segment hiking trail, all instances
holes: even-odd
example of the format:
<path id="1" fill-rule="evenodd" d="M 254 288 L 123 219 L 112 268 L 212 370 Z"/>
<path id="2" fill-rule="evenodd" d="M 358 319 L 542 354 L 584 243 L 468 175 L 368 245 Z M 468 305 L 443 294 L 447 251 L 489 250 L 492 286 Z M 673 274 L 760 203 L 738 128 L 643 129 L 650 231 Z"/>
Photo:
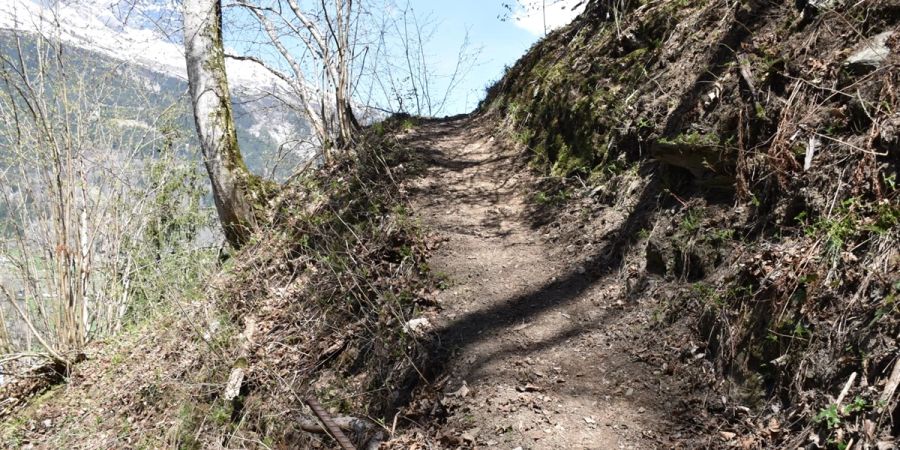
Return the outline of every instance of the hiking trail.
<path id="1" fill-rule="evenodd" d="M 665 386 L 647 365 L 635 361 L 622 338 L 626 323 L 621 305 L 609 304 L 619 297 L 624 286 L 603 283 L 605 270 L 562 245 L 547 243 L 548 233 L 530 223 L 528 201 L 534 178 L 516 152 L 501 145 L 490 134 L 490 127 L 478 125 L 478 116 L 424 124 L 405 137 L 405 143 L 425 155 L 428 165 L 424 176 L 413 182 L 413 203 L 417 215 L 442 244 L 429 260 L 433 271 L 448 279 L 448 287 L 437 296 L 441 310 L 431 319 L 441 345 L 450 351 L 444 373 L 448 377 L 443 402 L 451 407 L 445 429 L 461 432 L 460 444 L 504 448 L 567 449 L 582 448 L 653 448 L 661 445 L 657 439 L 667 422 Z"/>

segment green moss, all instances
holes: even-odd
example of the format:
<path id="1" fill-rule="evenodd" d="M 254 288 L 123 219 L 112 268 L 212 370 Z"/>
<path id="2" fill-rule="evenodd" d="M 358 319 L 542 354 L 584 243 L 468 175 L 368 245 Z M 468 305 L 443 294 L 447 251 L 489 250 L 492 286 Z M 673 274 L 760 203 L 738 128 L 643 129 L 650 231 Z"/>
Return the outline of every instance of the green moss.
<path id="1" fill-rule="evenodd" d="M 578 149 L 568 146 L 561 139 L 557 134 L 558 155 L 550 174 L 557 176 L 567 176 L 579 171 L 583 171 L 590 167 L 591 153 L 583 149 L 579 153 Z"/>
<path id="2" fill-rule="evenodd" d="M 219 99 L 220 106 L 211 113 L 217 116 L 210 118 L 216 123 L 226 128 L 223 133 L 225 139 L 222 145 L 223 159 L 228 170 L 238 170 L 246 173 L 250 173 L 242 157 L 240 150 L 233 118 L 230 95 L 226 76 L 224 51 L 221 44 L 222 40 L 222 35 L 219 25 L 219 20 L 213 20 L 200 32 L 220 45 L 214 47 L 209 57 L 204 63 L 205 70 L 221 75 L 216 77 L 221 95 Z M 216 11 L 217 17 L 221 18 L 221 11 Z"/>
<path id="3" fill-rule="evenodd" d="M 400 126 L 401 130 L 406 131 L 410 130 L 416 127 L 418 123 L 418 122 L 415 118 L 411 117 L 405 117 L 401 122 Z"/>
<path id="4" fill-rule="evenodd" d="M 721 140 L 717 135 L 705 134 L 695 131 L 681 134 L 671 138 L 660 138 L 658 142 L 665 145 L 684 147 L 716 147 L 721 144 Z"/>
<path id="5" fill-rule="evenodd" d="M 547 206 L 551 206 L 563 204 L 570 199 L 570 194 L 566 189 L 561 189 L 555 192 L 551 191 L 540 191 L 534 194 L 533 199 L 534 202 L 540 205 Z"/>
<path id="6" fill-rule="evenodd" d="M 685 214 L 679 227 L 686 233 L 691 234 L 698 230 L 702 225 L 703 210 L 696 208 L 689 208 Z"/>
<path id="7" fill-rule="evenodd" d="M 637 34 L 646 43 L 620 56 L 621 40 L 614 26 L 582 27 L 565 39 L 559 34 L 552 35 L 537 45 L 509 71 L 491 91 L 488 102 L 503 106 L 516 140 L 530 147 L 533 153 L 532 163 L 541 170 L 557 176 L 597 173 L 609 175 L 603 166 L 615 161 L 619 143 L 634 140 L 634 136 L 623 136 L 635 132 L 633 111 L 628 108 L 629 102 L 642 87 L 648 76 L 648 68 L 659 54 L 658 47 L 663 35 L 676 23 L 675 18 L 683 13 L 667 10 L 673 2 L 666 2 L 665 6 L 653 7 L 649 12 L 640 15 Z M 646 118 L 636 132 L 647 134 L 655 128 L 652 118 Z"/>
<path id="8" fill-rule="evenodd" d="M 231 421 L 232 413 L 232 407 L 230 403 L 228 404 L 223 404 L 213 405 L 208 415 L 211 421 L 217 425 L 221 427 L 228 425 Z"/>
<path id="9" fill-rule="evenodd" d="M 636 87 L 647 77 L 647 72 L 645 68 L 655 53 L 652 49 L 645 47 L 634 50 L 618 60 L 619 70 L 614 72 L 615 79 L 619 82 L 626 85 Z"/>

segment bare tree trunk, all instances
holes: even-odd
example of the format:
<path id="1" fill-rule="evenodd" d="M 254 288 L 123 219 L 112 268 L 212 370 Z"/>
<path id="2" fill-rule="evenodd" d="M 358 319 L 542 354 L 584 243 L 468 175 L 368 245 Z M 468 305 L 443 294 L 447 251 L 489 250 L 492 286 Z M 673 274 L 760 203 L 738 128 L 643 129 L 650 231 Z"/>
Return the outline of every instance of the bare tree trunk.
<path id="1" fill-rule="evenodd" d="M 221 26 L 222 16 L 220 0 L 184 0 L 184 28 L 188 79 L 196 126 L 206 167 L 210 178 L 217 211 L 227 239 L 232 246 L 239 247 L 244 244 L 257 224 L 257 212 L 262 205 L 265 187 L 263 181 L 250 173 L 242 158 L 237 139 L 224 64 L 224 49 Z"/>
<path id="2" fill-rule="evenodd" d="M 358 131 L 359 126 L 353 112 L 350 97 L 350 49 L 351 18 L 353 7 L 353 0 L 335 0 L 334 4 L 335 12 L 335 20 L 327 22 L 337 53 L 337 60 L 334 67 L 329 71 L 332 75 L 335 92 L 335 112 L 338 125 L 338 146 L 347 148 L 351 146 Z M 327 19 L 327 8 L 325 8 L 326 14 Z"/>

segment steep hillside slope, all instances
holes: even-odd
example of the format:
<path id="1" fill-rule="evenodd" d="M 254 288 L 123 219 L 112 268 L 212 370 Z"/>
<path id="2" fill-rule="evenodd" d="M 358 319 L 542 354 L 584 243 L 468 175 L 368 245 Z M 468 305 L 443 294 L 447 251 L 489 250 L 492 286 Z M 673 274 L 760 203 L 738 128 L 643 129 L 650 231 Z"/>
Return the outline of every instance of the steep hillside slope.
<path id="1" fill-rule="evenodd" d="M 321 171 L 298 176 L 270 206 L 271 225 L 225 265 L 208 292 L 187 294 L 118 342 L 96 344 L 66 381 L 18 408 L 2 409 L 2 443 L 57 448 L 334 448 L 313 406 L 320 403 L 360 448 L 895 448 L 900 430 L 900 347 L 900 193 L 896 184 L 900 154 L 900 47 L 900 5 L 895 1 L 590 0 L 578 20 L 543 39 L 497 83 L 475 115 L 440 121 L 417 121 L 403 116 L 373 128 L 356 151 Z"/>
<path id="2" fill-rule="evenodd" d="M 309 406 L 309 399 L 318 400 L 342 424 L 357 443 L 378 445 L 387 433 L 383 428 L 420 378 L 417 367 L 423 367 L 424 343 L 404 329 L 407 322 L 432 305 L 426 242 L 406 210 L 404 196 L 396 183 L 416 167 L 405 150 L 374 138 L 330 167 L 296 177 L 271 204 L 271 226 L 259 233 L 241 252 L 231 255 L 202 292 L 185 292 L 154 309 L 154 313 L 123 334 L 85 349 L 86 361 L 50 378 L 65 384 L 41 385 L 28 376 L 8 376 L 0 390 L 0 446 L 17 448 L 29 445 L 45 448 L 325 448 L 333 443 Z"/>
<path id="3" fill-rule="evenodd" d="M 898 83 L 900 79 L 900 4 L 894 1 L 783 2 L 756 0 L 688 2 L 591 1 L 582 17 L 535 46 L 490 90 L 482 111 L 501 120 L 510 140 L 521 146 L 537 169 L 559 176 L 576 176 L 584 182 L 559 180 L 541 199 L 582 197 L 574 204 L 548 209 L 547 222 L 566 231 L 601 226 L 584 215 L 584 205 L 631 206 L 641 225 L 621 238 L 644 250 L 642 277 L 665 282 L 668 288 L 657 296 L 658 333 L 688 325 L 697 343 L 666 339 L 667 343 L 709 363 L 708 384 L 723 400 L 694 405 L 697 418 L 710 415 L 727 428 L 726 439 L 768 447 L 799 446 L 809 441 L 844 449 L 852 443 L 889 445 L 900 421 L 895 390 L 900 374 L 898 363 L 900 197 L 896 186 L 900 152 Z M 681 365 L 698 364 L 683 355 Z"/>

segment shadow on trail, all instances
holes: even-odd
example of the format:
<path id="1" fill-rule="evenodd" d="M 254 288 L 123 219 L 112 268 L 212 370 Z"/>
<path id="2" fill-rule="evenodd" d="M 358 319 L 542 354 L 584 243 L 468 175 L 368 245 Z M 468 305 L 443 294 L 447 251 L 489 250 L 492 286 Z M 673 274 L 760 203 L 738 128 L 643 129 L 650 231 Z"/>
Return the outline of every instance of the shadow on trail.
<path id="1" fill-rule="evenodd" d="M 550 282 L 527 294 L 511 298 L 490 308 L 469 313 L 457 318 L 437 331 L 435 368 L 441 373 L 455 351 L 492 337 L 493 332 L 527 322 L 545 312 L 569 304 L 593 286 L 606 280 L 622 267 L 625 256 L 635 243 L 637 231 L 647 226 L 652 213 L 656 208 L 661 191 L 660 184 L 654 173 L 651 181 L 647 183 L 637 204 L 625 220 L 607 236 L 605 244 L 586 261 L 584 274 L 574 269 L 562 278 Z M 597 328 L 598 325 L 628 312 L 628 306 L 617 309 L 608 309 L 603 315 L 589 324 L 577 325 L 549 340 L 529 345 L 526 351 L 517 346 L 482 358 L 475 362 L 472 371 L 476 370 L 492 360 L 511 354 L 521 354 L 549 348 Z"/>
<path id="2" fill-rule="evenodd" d="M 496 362 L 544 354 L 548 351 L 597 339 L 602 343 L 589 344 L 592 368 L 587 368 L 584 358 L 560 362 L 572 376 L 563 384 L 553 384 L 545 388 L 562 396 L 604 398 L 641 405 L 658 421 L 674 424 L 681 420 L 671 415 L 680 399 L 673 396 L 658 397 L 650 393 L 624 398 L 611 391 L 622 383 L 631 383 L 635 386 L 653 386 L 663 381 L 649 367 L 640 350 L 631 339 L 620 339 L 623 327 L 610 325 L 630 318 L 642 305 L 635 301 L 615 302 L 642 297 L 649 284 L 646 274 L 641 274 L 635 288 L 628 287 L 620 296 L 604 298 L 602 306 L 568 323 L 564 322 L 549 335 L 519 341 L 516 336 L 504 340 L 502 333 L 516 332 L 516 326 L 537 321 L 544 314 L 587 306 L 585 295 L 596 286 L 622 282 L 621 275 L 628 254 L 634 250 L 640 230 L 649 227 L 656 211 L 666 202 L 660 168 L 651 163 L 641 175 L 646 179 L 636 201 L 622 220 L 609 231 L 593 252 L 564 274 L 525 293 L 520 292 L 473 311 L 459 315 L 435 330 L 427 346 L 429 355 L 416 372 L 408 374 L 409 390 L 403 390 L 396 405 L 408 405 L 415 387 L 444 386 L 439 380 L 444 380 L 461 365 L 469 382 L 487 375 L 485 369 Z M 474 228 L 451 220 L 440 225 L 454 233 L 489 238 L 509 236 L 502 220 L 511 217 L 503 210 L 510 198 L 520 194 L 525 180 L 513 176 L 525 161 L 485 149 L 466 148 L 466 143 L 475 141 L 459 137 L 478 133 L 470 129 L 471 118 L 434 125 L 411 138 L 409 144 L 425 158 L 432 170 L 430 184 L 414 188 L 426 203 L 448 203 L 481 209 L 480 227 Z M 534 230 L 542 212 L 533 208 L 526 208 L 513 219 Z M 463 362 L 455 360 L 467 349 L 491 341 L 484 351 L 474 353 L 473 360 Z M 608 379 L 602 375 L 579 376 L 581 370 L 594 370 L 599 366 L 612 376 Z M 443 413 L 434 408 L 431 413 L 440 421 Z M 519 245 L 517 241 L 503 245 Z M 414 414 L 407 419 L 417 421 Z"/>
<path id="3" fill-rule="evenodd" d="M 465 178 L 453 183 L 440 183 L 430 186 L 413 189 L 417 194 L 426 199 L 426 204 L 433 205 L 450 201 L 471 207 L 477 207 L 485 210 L 485 217 L 480 224 L 490 232 L 467 230 L 453 225 L 454 233 L 486 238 L 510 236 L 510 231 L 502 228 L 504 220 L 513 218 L 504 209 L 504 197 L 513 195 L 518 187 L 509 174 L 515 170 L 517 164 L 523 164 L 524 160 L 508 154 L 490 155 L 480 158 L 471 158 L 465 151 L 464 144 L 457 148 L 439 150 L 440 142 L 467 135 L 487 139 L 488 135 L 472 125 L 473 118 L 465 117 L 430 126 L 423 132 L 407 136 L 407 144 L 427 166 L 445 173 L 460 173 L 473 169 L 488 178 L 499 181 L 487 184 L 475 182 L 477 177 Z"/>
<path id="4" fill-rule="evenodd" d="M 492 333 L 530 320 L 547 311 L 570 303 L 592 287 L 606 280 L 622 267 L 625 256 L 635 243 L 638 231 L 648 226 L 652 214 L 658 207 L 662 190 L 656 169 L 645 175 L 651 178 L 645 185 L 639 199 L 629 214 L 605 239 L 605 244 L 583 263 L 585 269 L 582 274 L 574 267 L 569 273 L 526 294 L 510 298 L 492 307 L 460 316 L 437 331 L 435 341 L 436 359 L 432 361 L 436 376 L 440 374 L 455 351 L 492 337 Z M 480 159 L 463 159 L 463 148 L 441 151 L 436 143 L 450 137 L 477 133 L 471 125 L 476 116 L 443 122 L 428 128 L 421 136 L 411 136 L 410 144 L 431 165 L 447 171 L 459 172 L 476 167 L 490 167 L 493 163 L 516 159 L 509 156 L 498 156 Z M 509 194 L 518 187 L 510 183 L 509 174 L 514 170 L 508 166 L 496 165 L 495 169 L 486 169 L 486 174 L 496 180 L 503 180 L 493 189 L 466 185 L 463 190 L 447 185 L 426 188 L 419 193 L 442 202 L 448 194 L 455 201 L 487 207 L 502 206 L 501 195 Z M 549 341 L 531 345 L 529 352 L 549 347 L 595 328 L 590 326 L 576 326 Z M 595 324 L 628 312 L 628 307 L 608 310 Z M 535 223 L 537 211 L 530 211 L 529 217 L 522 218 L 529 223 Z M 497 217 L 488 217 L 482 222 L 493 225 L 498 222 Z M 481 364 L 503 355 L 498 354 L 482 360 Z"/>

